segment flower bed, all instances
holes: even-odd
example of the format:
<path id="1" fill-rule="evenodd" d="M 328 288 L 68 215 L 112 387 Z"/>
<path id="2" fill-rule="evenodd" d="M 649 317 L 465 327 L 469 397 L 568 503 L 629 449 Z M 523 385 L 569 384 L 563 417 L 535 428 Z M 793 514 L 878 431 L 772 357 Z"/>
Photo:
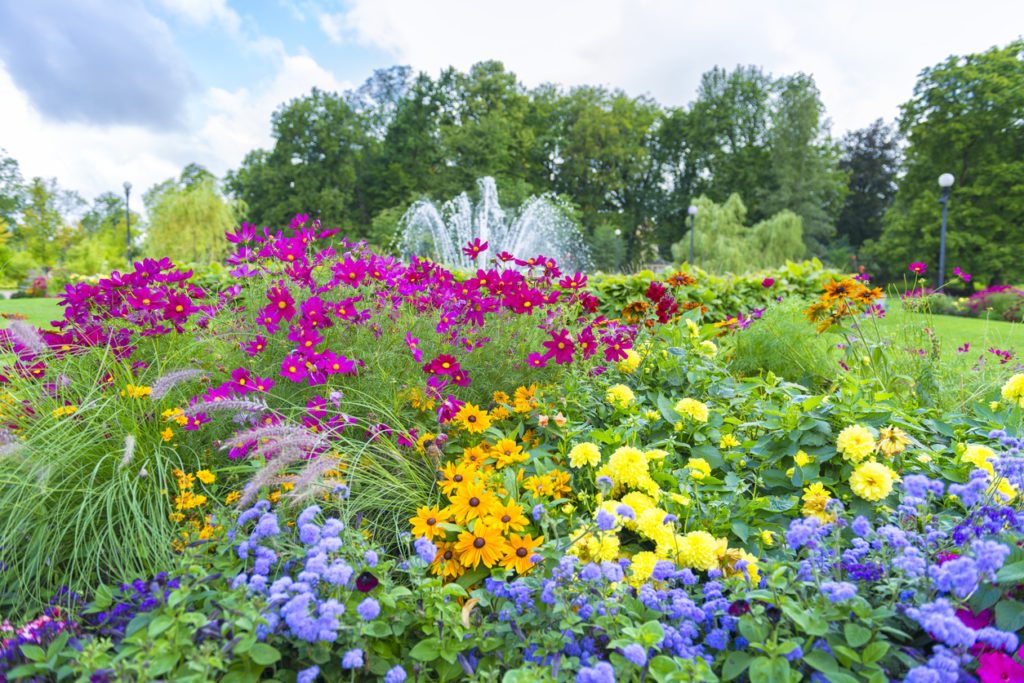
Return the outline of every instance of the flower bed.
<path id="1" fill-rule="evenodd" d="M 3 374 L 0 512 L 0 599 L 9 621 L 0 626 L 0 672 L 14 679 L 237 681 L 404 680 L 908 681 L 1011 680 L 1024 673 L 1018 635 L 1024 624 L 1022 531 L 1024 375 L 1009 376 L 968 412 L 950 415 L 897 402 L 869 378 L 850 375 L 820 394 L 773 377 L 735 378 L 719 358 L 718 336 L 743 322 L 723 324 L 701 310 L 700 284 L 684 273 L 648 280 L 621 321 L 606 318 L 586 276 L 564 274 L 547 258 L 499 254 L 475 274 L 452 273 L 432 263 L 384 258 L 299 218 L 286 234 L 244 228 L 233 235 L 232 284 L 211 294 L 167 260 L 140 262 L 131 273 L 67 286 L 65 327 L 45 334 L 17 322 L 1 338 L 13 360 Z M 831 282 L 813 316 L 826 327 L 878 298 L 873 290 L 848 291 Z"/>

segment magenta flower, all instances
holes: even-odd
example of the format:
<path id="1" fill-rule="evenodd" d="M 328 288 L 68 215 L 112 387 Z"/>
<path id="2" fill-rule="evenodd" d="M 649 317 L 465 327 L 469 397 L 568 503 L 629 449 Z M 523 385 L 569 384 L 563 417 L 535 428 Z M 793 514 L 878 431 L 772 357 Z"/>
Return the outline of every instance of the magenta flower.
<path id="1" fill-rule="evenodd" d="M 989 651 L 979 656 L 977 674 L 981 683 L 1004 683 L 1010 681 L 1024 681 L 1024 667 L 1011 656 L 1001 652 Z M 1024 655 L 1024 647 L 1017 653 L 1019 657 Z"/>
<path id="2" fill-rule="evenodd" d="M 577 271 L 573 276 L 568 276 L 562 279 L 558 283 L 559 286 L 565 289 L 578 290 L 586 286 L 587 280 L 587 276 Z"/>
<path id="3" fill-rule="evenodd" d="M 963 345 L 958 347 L 957 350 L 958 353 L 966 353 L 968 352 L 970 347 L 970 343 L 966 341 Z"/>
<path id="4" fill-rule="evenodd" d="M 660 302 L 668 290 L 662 282 L 652 280 L 649 285 L 649 286 L 644 295 L 649 300 L 654 303 Z"/>
<path id="5" fill-rule="evenodd" d="M 334 264 L 333 269 L 338 280 L 347 284 L 354 288 L 358 288 L 365 277 L 367 268 L 365 262 L 358 260 L 354 260 L 350 258 L 346 258 L 344 262 Z"/>
<path id="6" fill-rule="evenodd" d="M 965 282 L 970 282 L 972 277 L 971 274 L 963 272 L 958 266 L 953 268 L 954 275 L 960 278 Z"/>
<path id="7" fill-rule="evenodd" d="M 543 342 L 543 346 L 547 348 L 548 352 L 547 356 L 553 357 L 557 364 L 564 364 L 572 361 L 575 346 L 566 329 L 563 329 L 557 333 L 552 332 L 550 340 Z"/>
<path id="8" fill-rule="evenodd" d="M 183 427 L 184 430 L 189 431 L 197 431 L 201 425 L 210 422 L 210 420 L 205 412 L 201 412 L 189 418 L 187 423 Z"/>
<path id="9" fill-rule="evenodd" d="M 410 332 L 407 332 L 406 337 L 406 343 L 411 351 L 414 358 L 417 363 L 422 362 L 422 351 L 418 348 L 419 339 L 412 336 Z"/>
<path id="10" fill-rule="evenodd" d="M 481 253 L 487 250 L 489 243 L 487 242 L 481 242 L 480 238 L 476 238 L 469 242 L 462 250 L 467 257 L 474 258 L 478 256 Z"/>
<path id="11" fill-rule="evenodd" d="M 909 270 L 916 275 L 924 275 L 927 269 L 927 264 L 923 262 L 912 262 L 908 267 Z"/>
<path id="12" fill-rule="evenodd" d="M 527 361 L 529 366 L 536 368 L 544 368 L 547 364 L 548 356 L 535 352 L 529 354 Z"/>
<path id="13" fill-rule="evenodd" d="M 281 365 L 281 376 L 296 382 L 302 381 L 307 376 L 306 360 L 300 356 L 295 354 L 290 354 L 283 359 Z"/>
<path id="14" fill-rule="evenodd" d="M 260 353 L 266 348 L 267 341 L 263 336 L 258 336 L 247 344 L 243 346 L 243 350 L 251 357 L 254 357 Z"/>
<path id="15" fill-rule="evenodd" d="M 765 277 L 761 284 L 765 288 L 771 288 L 775 284 L 775 280 L 770 277 Z"/>
<path id="16" fill-rule="evenodd" d="M 513 254 L 503 251 L 497 255 L 498 260 L 504 263 L 516 260 Z"/>
<path id="17" fill-rule="evenodd" d="M 274 317 L 274 323 L 279 323 L 282 319 L 290 321 L 295 315 L 294 299 L 284 284 L 279 282 L 276 287 L 270 287 L 266 295 L 271 304 L 264 309 Z"/>

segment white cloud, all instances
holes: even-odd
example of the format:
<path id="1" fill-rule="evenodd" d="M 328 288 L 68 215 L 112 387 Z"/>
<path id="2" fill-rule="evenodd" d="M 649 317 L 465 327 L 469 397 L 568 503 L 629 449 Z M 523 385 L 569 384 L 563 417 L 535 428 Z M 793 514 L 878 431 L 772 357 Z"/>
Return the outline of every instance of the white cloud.
<path id="1" fill-rule="evenodd" d="M 237 13 L 229 7 L 226 0 L 160 0 L 160 4 L 172 12 L 201 27 L 205 27 L 213 23 L 218 24 L 233 34 L 237 34 L 241 26 L 241 19 Z"/>
<path id="2" fill-rule="evenodd" d="M 124 180 L 132 181 L 137 196 L 154 184 L 178 174 L 188 162 L 200 163 L 219 176 L 238 166 L 247 152 L 258 147 L 267 147 L 272 143 L 270 117 L 275 108 L 283 102 L 307 93 L 312 87 L 340 91 L 349 87 L 307 55 L 285 55 L 278 60 L 276 72 L 266 81 L 236 90 L 209 88 L 192 106 L 190 124 L 185 131 L 157 131 L 136 126 L 102 126 L 54 122 L 41 116 L 0 63 L 0 101 L 5 102 L 0 117 L 0 130 L 15 131 L 0 143 L 12 157 L 18 160 L 25 176 L 57 177 L 62 187 L 80 191 L 88 200 L 105 191 L 120 192 Z"/>
<path id="3" fill-rule="evenodd" d="M 1016 0 L 978 0 L 968 5 L 959 0 L 935 0 L 926 6 L 883 0 L 864 0 L 854 3 L 777 0 L 726 0 L 710 4 L 664 0 L 523 0 L 515 3 L 403 0 L 352 0 L 345 14 L 345 28 L 362 44 L 386 50 L 398 62 L 435 73 L 449 64 L 464 69 L 483 59 L 499 59 L 529 85 L 547 81 L 566 85 L 601 84 L 621 87 L 633 94 L 648 93 L 667 104 L 685 104 L 692 100 L 701 74 L 715 65 L 756 64 L 777 75 L 801 71 L 813 74 L 837 132 L 866 125 L 877 117 L 894 118 L 899 104 L 910 98 L 917 73 L 953 53 L 977 52 L 1017 38 L 1024 23 L 1024 4 Z"/>
<path id="4" fill-rule="evenodd" d="M 342 42 L 343 32 L 345 25 L 345 18 L 343 14 L 318 13 L 317 17 L 317 21 L 320 28 L 332 43 L 339 44 Z"/>

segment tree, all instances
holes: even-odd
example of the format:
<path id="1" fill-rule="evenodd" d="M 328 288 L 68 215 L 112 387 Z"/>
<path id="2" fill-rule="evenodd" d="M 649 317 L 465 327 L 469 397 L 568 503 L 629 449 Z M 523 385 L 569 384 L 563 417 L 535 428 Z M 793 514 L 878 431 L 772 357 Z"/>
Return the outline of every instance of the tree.
<path id="1" fill-rule="evenodd" d="M 961 57 L 955 56 L 921 72 L 912 99 L 902 106 L 899 131 L 907 138 L 905 173 L 880 238 L 866 246 L 865 252 L 878 263 L 884 274 L 893 277 L 903 272 L 908 262 L 921 261 L 936 264 L 939 250 L 940 214 L 938 176 L 947 171 L 957 177 L 949 202 L 949 231 L 947 243 L 947 263 L 974 274 L 977 281 L 995 283 L 1019 280 L 1024 270 L 1024 184 L 1024 117 L 1024 40 L 1016 40 L 1008 45 Z"/>
<path id="2" fill-rule="evenodd" d="M 19 222 L 15 224 L 13 231 L 12 247 L 16 250 L 22 250 L 30 256 L 39 267 L 52 267 L 62 259 L 64 253 L 56 241 L 67 224 L 66 217 L 81 206 L 82 200 L 76 193 L 59 189 L 56 179 L 44 179 L 36 176 L 28 186 Z"/>
<path id="3" fill-rule="evenodd" d="M 228 174 L 226 183 L 229 191 L 246 205 L 249 220 L 264 225 L 287 225 L 295 214 L 307 213 L 329 226 L 342 226 L 351 218 L 357 163 L 367 140 L 367 134 L 359 117 L 341 95 L 314 88 L 308 96 L 295 99 L 278 109 L 271 118 L 275 145 L 271 151 L 256 150 L 245 157 L 241 168 Z"/>
<path id="4" fill-rule="evenodd" d="M 18 161 L 6 155 L 6 150 L 0 148 L 0 219 L 4 220 L 8 225 L 15 223 L 25 200 L 26 190 L 20 171 Z"/>
<path id="5" fill-rule="evenodd" d="M 223 197 L 212 174 L 196 165 L 189 165 L 178 179 L 171 179 L 154 187 L 144 195 L 149 217 L 149 224 L 146 237 L 146 253 L 156 257 L 167 256 L 178 262 L 205 263 L 219 260 L 227 251 L 227 244 L 222 235 L 237 224 L 240 207 Z"/>
<path id="6" fill-rule="evenodd" d="M 895 198 L 900 160 L 899 138 L 893 127 L 878 119 L 866 128 L 849 132 L 842 140 L 839 168 L 849 174 L 848 192 L 838 218 L 836 227 L 838 235 L 854 248 L 859 248 L 866 239 L 877 239 L 882 231 L 884 216 Z"/>
<path id="7" fill-rule="evenodd" d="M 694 243 L 695 264 L 711 272 L 742 273 L 763 268 L 779 266 L 787 261 L 802 259 L 806 253 L 801 218 L 789 210 L 784 210 L 750 227 L 746 226 L 747 210 L 739 195 L 734 193 L 724 203 L 718 204 L 703 195 L 693 202 L 699 209 L 695 220 Z M 671 249 L 676 262 L 685 262 L 689 256 L 689 229 Z"/>
<path id="8" fill-rule="evenodd" d="M 810 252 L 822 255 L 835 234 L 835 221 L 846 191 L 847 175 L 838 168 L 839 151 L 829 137 L 827 123 L 823 122 L 824 107 L 813 79 L 804 73 L 778 79 L 775 84 L 776 97 L 773 102 L 768 143 L 773 178 L 772 191 L 764 200 L 764 210 L 773 213 L 788 209 L 802 218 L 804 240 Z"/>

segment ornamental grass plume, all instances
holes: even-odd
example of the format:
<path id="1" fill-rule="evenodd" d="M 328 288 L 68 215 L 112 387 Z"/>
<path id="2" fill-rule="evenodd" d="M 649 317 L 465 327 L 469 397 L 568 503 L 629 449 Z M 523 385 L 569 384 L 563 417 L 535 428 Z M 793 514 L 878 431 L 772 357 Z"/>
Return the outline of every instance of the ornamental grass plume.
<path id="1" fill-rule="evenodd" d="M 136 439 L 134 434 L 127 434 L 125 437 L 125 441 L 123 455 L 121 461 L 121 466 L 123 467 L 128 465 L 131 461 L 134 455 L 136 444 Z"/>
<path id="2" fill-rule="evenodd" d="M 317 457 L 307 459 L 301 472 L 296 475 L 290 475 L 289 480 L 293 487 L 287 494 L 287 498 L 291 503 L 300 504 L 310 499 L 318 493 L 334 486 L 336 482 L 329 486 L 323 480 L 323 474 L 335 468 L 337 462 L 322 454 Z"/>
<path id="3" fill-rule="evenodd" d="M 198 402 L 184 410 L 183 414 L 189 417 L 193 417 L 201 413 L 212 412 L 263 413 L 269 408 L 265 402 L 259 400 L 226 398 L 224 399 Z"/>
<path id="4" fill-rule="evenodd" d="M 157 379 L 152 386 L 150 394 L 150 399 L 155 402 L 161 399 L 165 396 L 176 386 L 201 376 L 206 377 L 207 373 L 198 369 L 183 369 L 166 373 Z"/>
<path id="5" fill-rule="evenodd" d="M 17 342 L 27 350 L 36 355 L 42 355 L 48 350 L 48 346 L 35 327 L 25 322 L 19 320 L 12 323 L 8 328 L 12 337 Z"/>
<path id="6" fill-rule="evenodd" d="M 306 456 L 306 452 L 300 448 L 292 447 L 282 448 L 274 459 L 268 460 L 264 466 L 245 485 L 241 495 L 236 504 L 237 509 L 243 509 L 249 507 L 257 498 L 260 490 L 278 482 L 278 474 L 289 465 L 302 459 Z"/>

